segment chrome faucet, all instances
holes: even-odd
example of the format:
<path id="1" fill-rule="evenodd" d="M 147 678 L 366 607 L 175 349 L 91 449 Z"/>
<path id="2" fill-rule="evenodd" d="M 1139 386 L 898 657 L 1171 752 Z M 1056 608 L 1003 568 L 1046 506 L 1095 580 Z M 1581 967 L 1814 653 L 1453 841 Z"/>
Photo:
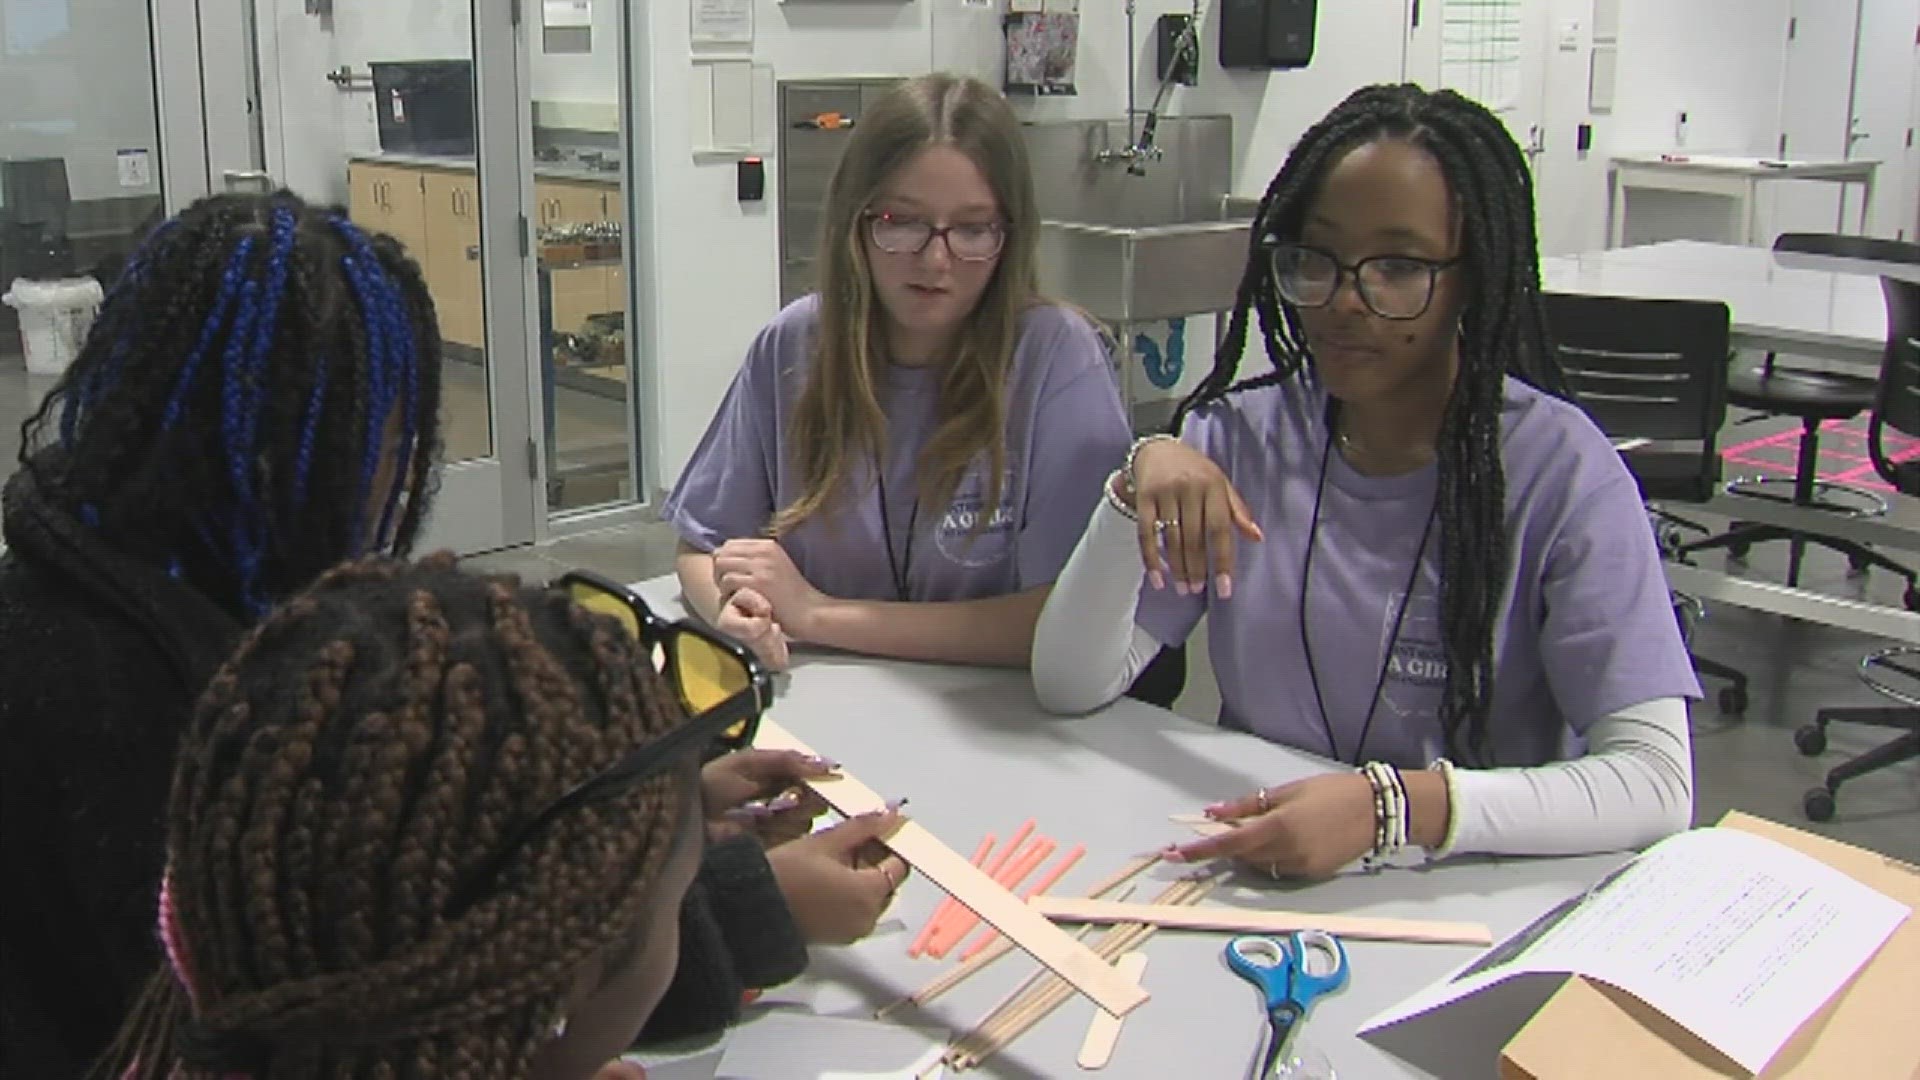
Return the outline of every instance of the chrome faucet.
<path id="1" fill-rule="evenodd" d="M 1164 152 L 1156 143 L 1157 127 L 1162 109 L 1181 71 L 1191 64 L 1196 70 L 1199 62 L 1198 31 L 1201 19 L 1201 0 L 1194 0 L 1192 15 L 1174 43 L 1174 57 L 1158 86 L 1153 102 L 1146 112 L 1138 133 L 1131 144 L 1119 150 L 1104 150 L 1095 155 L 1102 164 L 1125 164 L 1128 175 L 1145 176 L 1147 162 L 1163 160 Z M 1136 54 L 1135 29 L 1136 0 L 1127 0 L 1125 9 L 1128 30 L 1127 121 L 1130 129 L 1136 112 L 1135 89 L 1136 82 L 1135 61 Z"/>

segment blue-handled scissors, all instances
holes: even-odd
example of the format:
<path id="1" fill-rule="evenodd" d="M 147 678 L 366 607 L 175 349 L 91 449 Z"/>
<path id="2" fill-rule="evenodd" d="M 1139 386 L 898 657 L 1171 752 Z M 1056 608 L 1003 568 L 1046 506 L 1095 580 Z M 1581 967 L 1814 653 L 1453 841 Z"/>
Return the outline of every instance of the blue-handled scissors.
<path id="1" fill-rule="evenodd" d="M 1263 991 L 1269 1021 L 1269 1036 L 1263 1066 L 1257 1076 L 1263 1079 L 1271 1075 L 1282 1058 L 1295 1028 L 1316 999 L 1345 985 L 1348 978 L 1348 961 L 1342 945 L 1334 936 L 1320 931 L 1299 931 L 1285 937 L 1245 936 L 1232 939 L 1225 952 L 1231 970 Z"/>

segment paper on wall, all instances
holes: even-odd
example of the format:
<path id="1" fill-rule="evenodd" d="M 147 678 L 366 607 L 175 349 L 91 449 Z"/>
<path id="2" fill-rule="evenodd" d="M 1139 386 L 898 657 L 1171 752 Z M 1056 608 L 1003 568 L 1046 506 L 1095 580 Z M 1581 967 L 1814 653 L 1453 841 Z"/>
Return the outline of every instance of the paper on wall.
<path id="1" fill-rule="evenodd" d="M 1805 1020 L 1822 1007 L 1877 951 L 1911 910 L 1813 858 L 1767 839 L 1732 829 L 1706 828 L 1679 835 L 1657 844 L 1580 896 L 1556 907 L 1464 968 L 1363 1025 L 1363 1034 L 1439 1009 L 1513 977 L 1528 974 L 1579 974 L 1633 994 L 1752 1072 L 1759 1073 Z"/>

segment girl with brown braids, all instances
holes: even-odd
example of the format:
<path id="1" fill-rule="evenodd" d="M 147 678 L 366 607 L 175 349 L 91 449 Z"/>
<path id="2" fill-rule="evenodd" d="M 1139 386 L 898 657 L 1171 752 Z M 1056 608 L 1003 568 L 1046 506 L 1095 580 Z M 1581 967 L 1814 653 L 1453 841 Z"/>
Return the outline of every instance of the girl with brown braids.
<path id="1" fill-rule="evenodd" d="M 701 757 L 721 728 L 708 716 L 689 717 L 644 650 L 618 622 L 575 605 L 562 593 L 464 574 L 438 556 L 415 566 L 379 558 L 334 570 L 255 629 L 206 690 L 176 761 L 156 925 L 167 958 L 126 1026 L 105 1074 L 130 1080 L 213 1077 L 270 1080 L 376 1077 L 576 1079 L 633 1072 L 606 1064 L 627 1047 L 670 984 L 680 949 L 678 916 L 705 847 Z M 875 836 L 893 821 L 862 822 Z"/>

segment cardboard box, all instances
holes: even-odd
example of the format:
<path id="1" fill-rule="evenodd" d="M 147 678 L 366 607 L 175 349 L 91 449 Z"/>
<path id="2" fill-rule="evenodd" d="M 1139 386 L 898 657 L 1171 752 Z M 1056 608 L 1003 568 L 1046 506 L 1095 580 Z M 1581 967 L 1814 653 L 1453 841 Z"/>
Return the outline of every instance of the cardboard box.
<path id="1" fill-rule="evenodd" d="M 1719 824 L 1758 834 L 1813 856 L 1915 910 L 1849 984 L 1802 1025 L 1760 1076 L 1765 1080 L 1792 1077 L 1819 1080 L 1897 1080 L 1920 1077 L 1920 866 L 1735 811 Z M 1626 993 L 1579 978 L 1570 979 L 1503 1049 L 1500 1070 L 1503 1080 L 1580 1080 L 1624 1077 L 1699 1080 L 1746 1077 L 1744 1069 L 1669 1019 Z"/>

